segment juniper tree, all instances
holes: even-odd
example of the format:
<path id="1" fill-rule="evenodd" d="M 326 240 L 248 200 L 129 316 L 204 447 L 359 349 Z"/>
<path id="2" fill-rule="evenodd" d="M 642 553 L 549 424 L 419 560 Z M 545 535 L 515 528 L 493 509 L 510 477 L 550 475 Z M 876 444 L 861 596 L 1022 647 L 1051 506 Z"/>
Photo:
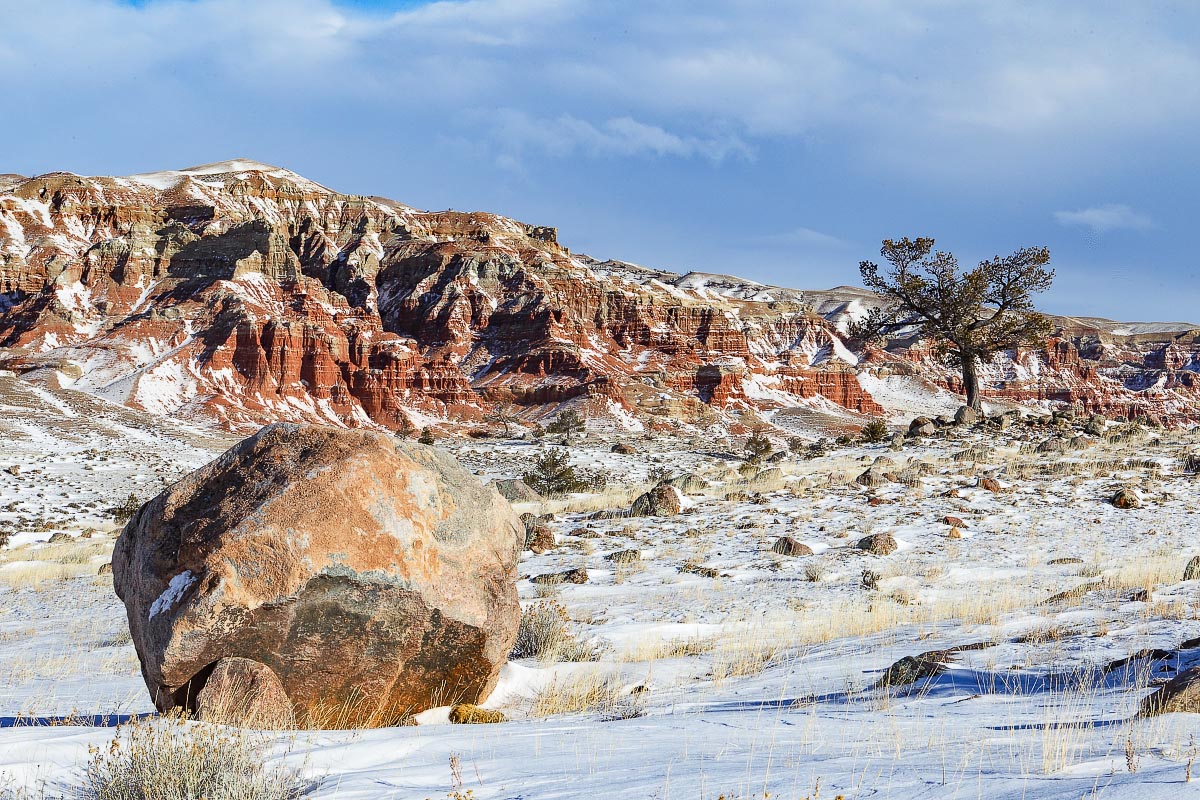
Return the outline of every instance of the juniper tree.
<path id="1" fill-rule="evenodd" d="M 1035 346 L 1044 342 L 1051 329 L 1048 319 L 1033 309 L 1032 295 L 1049 289 L 1055 272 L 1045 267 L 1049 260 L 1048 248 L 1022 248 L 1007 256 L 996 256 L 967 271 L 961 271 L 956 257 L 951 253 L 933 250 L 934 239 L 922 237 L 913 240 L 906 237 L 899 240 L 884 240 L 880 253 L 890 266 L 884 269 L 871 261 L 860 262 L 860 271 L 865 285 L 885 301 L 851 329 L 852 335 L 862 339 L 877 339 L 908 328 L 933 341 L 939 355 L 960 369 L 967 406 L 979 411 L 981 407 L 978 366 L 993 355 L 1016 346 Z"/>

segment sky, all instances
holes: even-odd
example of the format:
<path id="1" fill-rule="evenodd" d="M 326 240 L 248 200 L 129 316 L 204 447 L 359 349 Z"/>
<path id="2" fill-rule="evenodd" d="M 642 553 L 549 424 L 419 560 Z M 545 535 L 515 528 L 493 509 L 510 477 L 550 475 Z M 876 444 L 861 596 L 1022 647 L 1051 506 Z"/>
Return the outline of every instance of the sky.
<path id="1" fill-rule="evenodd" d="M 559 240 L 575 251 L 671 270 L 727 273 L 801 289 L 858 283 L 858 261 L 877 258 L 882 238 L 930 236 L 968 265 L 1025 246 L 1049 246 L 1058 279 L 1038 304 L 1048 312 L 1120 319 L 1200 322 L 1200 272 L 1191 234 L 1200 214 L 1200 5 L 1189 2 L 952 2 L 945 0 L 447 0 L 0 0 L 0 172 L 124 175 L 243 157 L 283 166 L 340 191 L 385 196 L 422 208 L 490 211 L 559 229 Z"/>

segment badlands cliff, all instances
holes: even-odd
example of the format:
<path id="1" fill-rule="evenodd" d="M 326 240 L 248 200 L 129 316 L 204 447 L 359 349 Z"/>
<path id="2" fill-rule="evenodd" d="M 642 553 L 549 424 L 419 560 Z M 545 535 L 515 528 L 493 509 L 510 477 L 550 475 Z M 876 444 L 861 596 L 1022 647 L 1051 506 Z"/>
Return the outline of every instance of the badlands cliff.
<path id="1" fill-rule="evenodd" d="M 477 421 L 498 405 L 533 418 L 570 400 L 632 425 L 716 422 L 733 411 L 768 417 L 781 410 L 806 410 L 851 422 L 865 415 L 916 413 L 930 396 L 952 404 L 957 375 L 936 362 L 927 343 L 896 340 L 885 350 L 861 351 L 841 333 L 847 321 L 873 301 L 872 294 L 848 286 L 820 292 L 783 289 L 721 275 L 679 275 L 575 254 L 557 241 L 556 230 L 485 213 L 424 212 L 384 198 L 341 194 L 283 169 L 248 161 L 231 161 L 188 169 L 128 177 L 0 176 L 0 368 L 31 373 L 152 413 L 240 428 L 277 420 L 397 427 L 434 420 Z M 1130 324 L 1057 317 L 1058 332 L 1044 350 L 1000 356 L 984 370 L 986 397 L 1046 405 L 1070 403 L 1111 415 L 1155 415 L 1169 422 L 1200 421 L 1200 331 L 1187 324 Z"/>

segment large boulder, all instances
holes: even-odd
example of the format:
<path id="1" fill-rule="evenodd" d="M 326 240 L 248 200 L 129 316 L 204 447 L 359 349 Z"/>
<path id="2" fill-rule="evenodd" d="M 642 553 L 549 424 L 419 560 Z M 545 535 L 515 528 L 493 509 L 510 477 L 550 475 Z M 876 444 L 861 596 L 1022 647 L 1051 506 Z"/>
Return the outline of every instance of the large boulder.
<path id="1" fill-rule="evenodd" d="M 303 726 L 390 724 L 435 705 L 482 701 L 492 690 L 516 636 L 520 613 L 514 582 L 525 529 L 507 502 L 442 451 L 371 432 L 281 424 L 268 426 L 145 504 L 127 524 L 116 544 L 113 560 L 114 588 L 126 607 L 132 636 L 150 694 L 161 711 L 179 707 L 192 711 L 217 667 L 237 658 L 265 666 L 259 671 L 237 661 L 238 672 L 269 688 L 274 675 Z"/>

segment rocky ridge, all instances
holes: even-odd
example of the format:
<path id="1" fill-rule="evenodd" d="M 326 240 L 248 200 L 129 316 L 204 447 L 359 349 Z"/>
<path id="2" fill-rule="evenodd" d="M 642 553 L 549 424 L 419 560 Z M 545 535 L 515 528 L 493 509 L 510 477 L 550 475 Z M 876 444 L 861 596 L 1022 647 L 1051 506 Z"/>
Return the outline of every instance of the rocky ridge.
<path id="1" fill-rule="evenodd" d="M 824 291 L 786 290 L 724 275 L 670 273 L 573 253 L 557 241 L 557 231 L 492 214 L 418 210 L 384 198 L 341 194 L 281 168 L 247 161 L 232 161 L 175 171 L 126 177 L 83 177 L 67 173 L 0 177 L 0 368 L 30 373 L 151 413 L 245 429 L 274 419 L 395 428 L 447 420 L 476 422 L 497 406 L 534 418 L 571 401 L 630 427 L 728 422 L 731 410 L 783 424 L 798 410 L 852 422 L 868 415 L 916 413 L 934 396 L 952 411 L 957 378 L 924 343 L 897 339 L 885 350 L 854 350 L 841 331 L 874 300 L 872 294 L 850 286 Z M 1008 353 L 987 366 L 985 393 L 1002 401 L 1071 404 L 1108 415 L 1154 415 L 1170 422 L 1200 420 L 1200 330 L 1187 324 L 1123 324 L 1093 319 L 1060 318 L 1058 333 L 1043 351 Z"/>

